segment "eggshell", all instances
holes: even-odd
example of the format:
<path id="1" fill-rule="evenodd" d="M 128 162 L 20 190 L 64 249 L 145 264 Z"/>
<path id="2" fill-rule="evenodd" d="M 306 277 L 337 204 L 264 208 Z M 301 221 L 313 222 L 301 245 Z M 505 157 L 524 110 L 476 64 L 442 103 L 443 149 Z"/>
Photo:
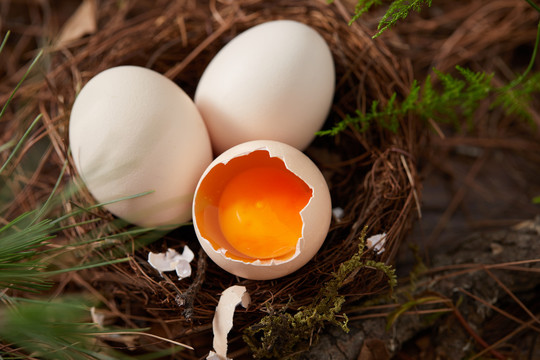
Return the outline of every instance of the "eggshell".
<path id="1" fill-rule="evenodd" d="M 283 142 L 302 150 L 308 146 L 322 126 L 329 112 L 333 97 L 335 78 L 334 64 L 330 50 L 324 39 L 312 28 L 299 22 L 288 20 L 278 20 L 264 23 L 251 28 L 237 36 L 221 49 L 206 68 L 199 82 L 194 99 L 207 125 L 215 154 L 220 153 L 233 146 L 250 140 L 267 139 Z"/>
<path id="2" fill-rule="evenodd" d="M 248 279 L 261 280 L 274 279 L 292 273 L 307 263 L 317 252 L 325 240 L 330 224 L 332 211 L 330 194 L 326 181 L 318 168 L 305 154 L 293 147 L 284 143 L 270 140 L 258 140 L 240 144 L 224 152 L 211 163 L 201 177 L 196 190 L 193 205 L 193 223 L 199 242 L 210 258 L 218 265 L 232 274 Z M 219 234 L 219 230 L 204 228 L 211 223 L 208 219 L 212 211 L 206 211 L 207 207 L 215 205 L 205 192 L 213 192 L 212 196 L 217 197 L 229 179 L 220 179 L 224 184 L 221 189 L 209 189 L 208 185 L 211 177 L 217 166 L 227 166 L 233 160 L 249 155 L 260 150 L 267 152 L 270 158 L 276 158 L 281 160 L 287 169 L 307 184 L 312 191 L 312 195 L 308 203 L 300 213 L 303 221 L 302 236 L 297 242 L 296 250 L 292 256 L 282 258 L 261 260 L 247 260 L 235 257 L 231 250 L 217 246 L 215 241 L 209 241 L 203 233 Z"/>
<path id="3" fill-rule="evenodd" d="M 104 207 L 119 217 L 131 223 L 146 227 L 162 226 L 173 227 L 190 220 L 191 214 L 191 202 L 198 179 L 212 159 L 211 145 L 204 123 L 194 103 L 184 91 L 172 81 L 152 70 L 134 66 L 119 66 L 99 73 L 86 84 L 78 95 L 72 109 L 69 128 L 70 145 L 75 165 L 86 185 L 98 202 L 107 202 L 149 191 L 153 193 L 131 199 L 112 203 Z"/>
<path id="4" fill-rule="evenodd" d="M 212 323 L 213 331 L 214 334 L 213 345 L 215 351 L 210 351 L 206 359 L 209 360 L 233 360 L 227 357 L 228 344 L 227 339 L 228 334 L 233 326 L 233 319 L 236 307 L 241 304 L 246 310 L 251 302 L 251 298 L 245 286 L 234 285 L 224 290 L 220 297 Z"/>

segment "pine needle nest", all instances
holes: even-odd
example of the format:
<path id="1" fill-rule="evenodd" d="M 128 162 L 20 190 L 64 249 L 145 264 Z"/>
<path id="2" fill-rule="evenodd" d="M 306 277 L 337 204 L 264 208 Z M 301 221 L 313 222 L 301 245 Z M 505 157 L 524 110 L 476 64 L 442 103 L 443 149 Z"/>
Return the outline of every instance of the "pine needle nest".
<path id="1" fill-rule="evenodd" d="M 310 304 L 323 286 L 331 281 L 339 267 L 358 253 L 361 235 L 366 227 L 368 236 L 381 233 L 388 234 L 382 253 L 367 249 L 360 254 L 362 259 L 391 265 L 400 244 L 418 213 L 419 181 L 417 175 L 417 156 L 423 149 L 426 126 L 412 116 L 401 119 L 395 133 L 376 122 L 363 131 L 351 127 L 335 136 L 319 136 L 306 151 L 326 176 L 332 195 L 333 206 L 343 209 L 343 217 L 334 219 L 323 248 L 307 265 L 291 275 L 271 281 L 250 281 L 237 278 L 223 271 L 210 261 L 200 249 L 192 228 L 187 226 L 155 238 L 126 235 L 118 238 L 111 236 L 126 230 L 105 210 L 94 209 L 66 222 L 98 220 L 64 230 L 65 241 L 103 235 L 108 239 L 81 250 L 81 261 L 91 256 L 130 256 L 129 262 L 83 272 L 63 278 L 57 291 L 90 291 L 101 300 L 100 308 L 107 311 L 107 324 L 128 328 L 145 327 L 155 334 L 193 345 L 199 357 L 211 350 L 212 318 L 221 292 L 232 284 L 246 285 L 252 299 L 251 307 L 236 314 L 234 333 L 239 335 L 248 327 L 256 325 L 263 316 L 281 311 L 292 313 Z M 317 0 L 281 1 L 242 0 L 238 1 L 146 1 L 101 1 L 95 12 L 96 30 L 61 45 L 53 43 L 46 47 L 40 73 L 28 80 L 20 90 L 15 104 L 24 104 L 24 110 L 16 115 L 20 120 L 42 112 L 42 124 L 34 133 L 18 160 L 32 152 L 32 148 L 45 142 L 37 169 L 5 214 L 10 217 L 39 205 L 50 193 L 64 164 L 68 164 L 58 191 L 63 197 L 61 213 L 96 203 L 79 179 L 70 157 L 67 131 L 71 107 L 78 91 L 96 74 L 110 67 L 129 64 L 152 68 L 173 80 L 192 96 L 202 73 L 213 56 L 233 37 L 256 24 L 277 19 L 292 19 L 311 25 L 325 38 L 331 48 L 336 66 L 336 91 L 333 105 L 325 129 L 358 110 L 364 111 L 375 101 L 385 104 L 395 91 L 400 98 L 406 95 L 412 81 L 412 67 L 409 59 L 395 57 L 382 39 L 373 40 L 368 30 L 359 22 L 349 25 L 354 5 L 336 1 L 332 4 Z M 338 288 L 348 304 L 371 295 L 388 293 L 389 277 L 374 266 L 358 266 Z M 169 248 L 181 249 L 186 243 L 196 253 L 192 277 L 181 281 L 166 275 L 162 277 L 145 261 L 148 251 L 161 252 Z M 240 336 L 231 335 L 232 348 L 244 353 L 245 345 Z M 6 140 L 15 134 L 20 124 L 2 124 Z M 154 349 L 168 344 L 148 342 L 139 346 Z M 6 118 L 16 118 L 9 108 Z M 13 71 L 13 78 L 21 75 L 21 71 Z"/>

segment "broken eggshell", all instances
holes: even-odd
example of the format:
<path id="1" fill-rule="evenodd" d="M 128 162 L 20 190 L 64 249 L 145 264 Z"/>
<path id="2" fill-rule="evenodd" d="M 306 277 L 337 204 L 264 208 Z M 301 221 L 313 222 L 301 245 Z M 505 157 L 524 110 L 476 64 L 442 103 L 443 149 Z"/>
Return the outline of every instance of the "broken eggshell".
<path id="1" fill-rule="evenodd" d="M 241 304 L 246 310 L 251 302 L 251 298 L 245 286 L 234 285 L 224 290 L 219 300 L 212 323 L 214 336 L 213 343 L 214 351 L 210 351 L 206 359 L 209 360 L 230 360 L 227 356 L 228 345 L 227 340 L 228 333 L 229 333 L 233 326 L 233 318 L 236 307 Z"/>
<path id="2" fill-rule="evenodd" d="M 203 174 L 198 184 L 193 201 L 193 222 L 196 234 L 202 247 L 211 259 L 222 268 L 233 274 L 247 279 L 260 280 L 273 279 L 287 275 L 297 270 L 308 262 L 317 252 L 326 238 L 332 215 L 331 199 L 327 184 L 322 174 L 315 164 L 303 153 L 297 149 L 284 143 L 268 140 L 256 140 L 237 145 L 223 153 L 212 162 Z M 239 174 L 254 167 L 278 167 L 300 180 L 309 191 L 310 195 L 304 207 L 299 210 L 301 221 L 300 234 L 289 252 L 280 253 L 276 256 L 264 258 L 253 256 L 254 252 L 248 252 L 231 245 L 231 240 L 225 237 L 221 222 L 220 203 L 223 194 L 233 178 Z M 259 183 L 252 183 L 249 187 L 259 187 Z M 246 188 L 244 192 L 249 193 L 251 189 Z M 238 229 L 239 234 L 245 229 Z M 284 204 L 283 210 L 289 206 Z"/>
<path id="3" fill-rule="evenodd" d="M 366 241 L 366 244 L 369 249 L 371 249 L 378 255 L 382 254 L 385 250 L 385 245 L 387 238 L 387 234 L 385 233 L 381 233 L 369 237 Z"/>
<path id="4" fill-rule="evenodd" d="M 158 271 L 162 276 L 162 272 L 172 271 L 176 271 L 179 280 L 186 278 L 191 276 L 191 268 L 190 263 L 194 258 L 194 254 L 188 246 L 185 246 L 182 254 L 180 254 L 175 250 L 170 248 L 164 253 L 157 253 L 149 252 L 148 257 L 148 263 Z"/>

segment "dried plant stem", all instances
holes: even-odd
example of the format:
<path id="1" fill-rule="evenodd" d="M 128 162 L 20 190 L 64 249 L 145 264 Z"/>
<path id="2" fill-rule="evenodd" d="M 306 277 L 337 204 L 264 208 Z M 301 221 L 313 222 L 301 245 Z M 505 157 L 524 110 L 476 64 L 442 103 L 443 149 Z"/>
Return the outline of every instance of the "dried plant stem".
<path id="1" fill-rule="evenodd" d="M 500 360 L 505 360 L 506 358 L 505 356 L 498 352 L 494 349 L 481 338 L 470 326 L 458 309 L 454 305 L 454 314 L 460 323 L 463 327 L 471 336 L 477 343 L 484 347 L 486 352 L 488 352 L 495 357 Z"/>
<path id="2" fill-rule="evenodd" d="M 194 348 L 188 345 L 169 339 L 153 334 L 144 332 L 134 331 L 116 331 L 112 332 L 99 332 L 98 334 L 99 336 L 112 335 L 130 335 L 145 336 L 160 340 L 161 341 L 183 347 L 190 350 L 194 350 Z M 95 336 L 97 334 L 90 334 L 91 336 Z"/>

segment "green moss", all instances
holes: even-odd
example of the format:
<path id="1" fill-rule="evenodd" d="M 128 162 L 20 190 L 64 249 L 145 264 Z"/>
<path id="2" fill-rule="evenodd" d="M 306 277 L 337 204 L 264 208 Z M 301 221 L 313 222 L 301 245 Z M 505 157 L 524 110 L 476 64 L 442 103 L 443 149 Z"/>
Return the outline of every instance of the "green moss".
<path id="1" fill-rule="evenodd" d="M 292 359 L 308 349 L 313 344 L 317 342 L 319 332 L 327 325 L 339 326 L 343 331 L 348 332 L 347 322 L 348 318 L 342 311 L 342 306 L 345 302 L 345 297 L 339 294 L 339 289 L 349 282 L 349 277 L 354 276 L 360 269 L 367 268 L 381 271 L 388 277 L 390 287 L 393 288 L 397 283 L 394 269 L 384 263 L 363 259 L 365 252 L 365 245 L 366 229 L 365 227 L 359 239 L 358 251 L 348 260 L 342 263 L 331 279 L 323 285 L 310 305 L 298 308 L 295 314 L 284 309 L 279 311 L 270 310 L 268 315 L 262 318 L 260 322 L 253 325 L 246 329 L 243 338 L 250 348 L 254 357 L 259 359 L 266 358 Z"/>

